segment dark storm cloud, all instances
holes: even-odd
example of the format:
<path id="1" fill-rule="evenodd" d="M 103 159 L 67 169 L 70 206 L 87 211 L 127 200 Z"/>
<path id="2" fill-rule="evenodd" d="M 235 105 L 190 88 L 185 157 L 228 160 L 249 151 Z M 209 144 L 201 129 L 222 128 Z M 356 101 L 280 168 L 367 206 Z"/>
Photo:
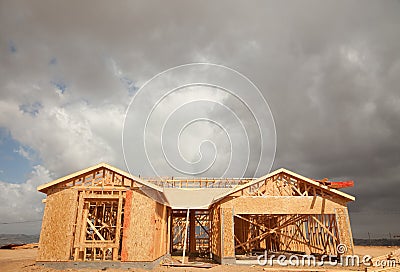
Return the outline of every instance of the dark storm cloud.
<path id="1" fill-rule="evenodd" d="M 219 2 L 153 1 L 126 1 L 117 3 L 106 1 L 0 1 L 0 87 L 4 116 L 15 116 L 21 105 L 41 104 L 36 117 L 43 122 L 60 122 L 60 118 L 45 118 L 45 114 L 54 114 L 50 107 L 67 107 L 62 116 L 68 116 L 73 122 L 86 119 L 76 130 L 86 127 L 85 136 L 101 138 L 101 152 L 120 149 L 119 133 L 101 129 L 102 114 L 115 117 L 115 124 L 119 121 L 130 97 L 144 81 L 162 70 L 184 63 L 202 61 L 220 63 L 236 69 L 248 76 L 258 86 L 269 103 L 276 122 L 278 144 L 274 168 L 284 167 L 313 178 L 355 179 L 356 187 L 347 191 L 358 198 L 350 207 L 355 236 L 367 233 L 366 221 L 375 232 L 396 232 L 385 221 L 400 225 L 398 191 L 400 171 L 400 32 L 399 1 L 268 1 Z M 59 134 L 47 150 L 38 150 L 49 164 L 45 166 L 57 175 L 71 171 L 75 164 L 49 163 L 56 146 L 65 133 L 73 146 L 75 136 L 66 134 L 67 130 Z M 0 118 L 0 125 L 7 126 L 22 143 L 27 139 L 22 128 Z M 113 155 L 110 162 L 122 166 L 122 159 L 117 155 Z M 100 145 L 87 151 L 90 157 L 99 152 Z M 376 213 L 379 220 L 366 220 Z M 41 124 L 37 123 L 35 133 L 40 133 Z M 38 148 L 43 146 L 28 142 Z M 113 125 L 116 130 L 121 127 Z"/>

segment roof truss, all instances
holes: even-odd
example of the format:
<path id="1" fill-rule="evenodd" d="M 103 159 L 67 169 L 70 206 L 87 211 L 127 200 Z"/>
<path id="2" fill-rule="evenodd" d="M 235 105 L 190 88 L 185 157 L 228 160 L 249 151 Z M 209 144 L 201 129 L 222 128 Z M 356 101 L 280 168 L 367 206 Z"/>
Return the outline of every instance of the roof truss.
<path id="1" fill-rule="evenodd" d="M 282 168 L 267 175 L 246 184 L 237 187 L 233 190 L 225 194 L 219 196 L 212 202 L 215 203 L 228 196 L 303 196 L 311 196 L 334 197 L 338 197 L 346 201 L 354 201 L 355 197 L 331 188 L 318 182 L 302 176 L 283 168 Z"/>
<path id="2" fill-rule="evenodd" d="M 246 179 L 244 183 L 240 183 L 235 188 L 223 194 L 216 197 L 211 203 L 215 203 L 228 196 L 311 196 L 334 197 L 339 198 L 345 201 L 354 201 L 354 197 L 345 193 L 329 187 L 318 182 L 295 173 L 283 168 L 281 168 L 269 174 L 257 179 L 252 180 Z M 150 181 L 147 181 L 104 163 L 102 163 L 77 172 L 38 187 L 37 190 L 46 194 L 50 188 L 62 189 L 71 187 L 92 188 L 116 188 L 126 187 L 131 188 L 135 187 L 150 188 L 160 193 L 164 191 L 162 187 Z"/>
<path id="3" fill-rule="evenodd" d="M 38 187 L 37 190 L 41 192 L 46 193 L 50 188 L 54 188 L 61 189 L 71 187 L 80 187 L 84 188 L 89 187 L 137 187 L 144 186 L 149 187 L 158 191 L 162 192 L 162 188 L 150 182 L 148 182 L 119 169 L 104 163 L 102 163 L 92 167 L 79 171 L 64 177 L 45 184 Z"/>

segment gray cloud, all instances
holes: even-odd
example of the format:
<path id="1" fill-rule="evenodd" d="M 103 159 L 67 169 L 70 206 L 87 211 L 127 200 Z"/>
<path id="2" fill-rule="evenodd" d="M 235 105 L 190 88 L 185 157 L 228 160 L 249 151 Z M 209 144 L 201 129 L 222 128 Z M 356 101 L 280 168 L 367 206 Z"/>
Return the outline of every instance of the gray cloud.
<path id="1" fill-rule="evenodd" d="M 105 159 L 119 167 L 124 167 L 121 152 L 120 134 L 124 112 L 132 95 L 140 85 L 156 73 L 179 64 L 200 61 L 207 61 L 224 64 L 240 71 L 254 81 L 268 101 L 275 118 L 278 140 L 275 168 L 284 167 L 314 178 L 354 179 L 357 186 L 347 191 L 357 196 L 357 201 L 350 205 L 355 236 L 364 236 L 369 229 L 382 233 L 398 231 L 393 227 L 399 224 L 397 187 L 400 173 L 400 91 L 400 34 L 398 30 L 400 5 L 398 1 L 317 1 L 285 2 L 279 1 L 213 2 L 157 1 L 140 1 L 112 4 L 106 1 L 34 1 L 0 1 L 0 125 L 9 129 L 15 139 L 35 150 L 41 158 L 42 167 L 48 170 L 50 176 L 57 177 Z M 37 201 L 37 195 L 31 191 L 32 201 Z M 380 220 L 369 220 L 374 213 Z M 385 221 L 393 223 L 391 228 Z"/>

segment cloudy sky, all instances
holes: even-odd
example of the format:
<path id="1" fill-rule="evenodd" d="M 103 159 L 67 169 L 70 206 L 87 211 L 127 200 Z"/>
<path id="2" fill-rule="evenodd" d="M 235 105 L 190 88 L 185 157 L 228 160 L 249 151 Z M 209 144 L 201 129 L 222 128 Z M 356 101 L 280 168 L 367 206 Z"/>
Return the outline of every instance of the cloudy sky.
<path id="1" fill-rule="evenodd" d="M 227 66 L 245 75 L 257 86 L 270 107 L 276 125 L 276 154 L 272 169 L 284 167 L 312 178 L 353 179 L 356 187 L 346 190 L 358 199 L 349 206 L 354 237 L 367 237 L 368 232 L 379 235 L 400 234 L 400 202 L 399 198 L 400 156 L 400 1 L 394 1 L 190 1 L 74 1 L 11 1 L 0 0 L 0 204 L 0 233 L 38 233 L 43 209 L 42 194 L 36 192 L 36 186 L 75 171 L 103 161 L 126 170 L 121 142 L 124 118 L 130 102 L 144 83 L 158 73 L 175 66 L 195 62 L 207 62 Z M 203 124 L 182 135 L 183 146 L 195 146 L 181 152 L 189 162 L 200 160 L 198 149 L 202 138 L 214 135 L 214 143 L 221 154 L 214 167 L 227 162 L 229 151 L 225 135 L 211 124 Z M 209 89 L 197 99 L 210 100 L 219 105 L 236 105 L 233 100 Z M 150 175 L 149 168 L 139 163 L 148 159 L 138 152 L 136 165 L 131 170 L 136 174 Z M 246 143 L 237 124 L 227 126 L 234 139 Z M 262 149 L 268 153 L 275 147 L 273 134 L 270 130 Z M 205 159 L 212 159 L 215 145 L 202 145 Z M 198 90 L 189 90 L 175 100 L 195 98 Z M 223 109 L 204 104 L 206 117 Z M 261 163 L 259 173 L 266 173 L 272 167 L 267 163 Z M 249 146 L 255 153 L 260 147 L 260 141 Z M 154 101 L 144 99 L 140 105 L 153 105 Z M 269 107 L 256 107 L 255 111 L 263 110 L 268 115 Z M 202 105 L 196 103 L 196 112 L 201 112 Z M 20 224 L 3 224 L 23 221 L 34 221 Z M 150 133 L 146 144 L 153 145 Z M 166 132 L 175 133 L 172 125 Z M 131 113 L 131 122 L 135 121 L 136 115 Z M 164 175 L 172 174 L 166 167 Z M 245 97 L 251 91 L 241 91 Z M 224 117 L 230 122 L 227 114 L 218 114 Z M 139 133 L 143 133 L 143 127 L 137 127 Z M 244 123 L 248 120 L 243 112 Z"/>

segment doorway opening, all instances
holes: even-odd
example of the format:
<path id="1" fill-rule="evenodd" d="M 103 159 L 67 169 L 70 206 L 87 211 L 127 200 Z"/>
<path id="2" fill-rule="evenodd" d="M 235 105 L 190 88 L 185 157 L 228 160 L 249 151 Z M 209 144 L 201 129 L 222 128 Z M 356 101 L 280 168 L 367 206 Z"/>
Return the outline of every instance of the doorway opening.
<path id="1" fill-rule="evenodd" d="M 203 260 L 206 259 L 210 259 L 210 247 L 211 227 L 211 223 L 209 215 L 209 210 L 191 210 L 189 209 L 185 210 L 172 210 L 171 219 L 171 224 L 170 251 L 172 256 L 182 256 L 182 260 L 184 263 L 186 256 L 190 262 L 199 258 Z"/>

